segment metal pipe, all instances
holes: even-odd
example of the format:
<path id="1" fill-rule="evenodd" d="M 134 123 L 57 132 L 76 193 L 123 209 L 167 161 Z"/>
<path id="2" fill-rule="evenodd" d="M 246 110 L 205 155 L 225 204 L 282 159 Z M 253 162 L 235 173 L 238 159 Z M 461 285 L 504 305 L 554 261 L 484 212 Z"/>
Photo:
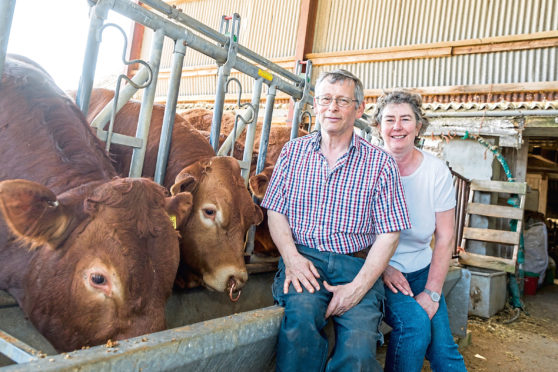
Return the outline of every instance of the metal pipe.
<path id="1" fill-rule="evenodd" d="M 505 117 L 528 116 L 558 116 L 558 110 L 510 110 L 506 111 L 486 111 L 464 112 L 453 112 L 431 113 L 433 112 L 426 113 L 426 117 L 432 118 L 447 117 Z"/>
<path id="2" fill-rule="evenodd" d="M 98 131 L 103 129 L 104 126 L 110 119 L 114 97 L 99 113 L 93 120 L 90 125 L 95 128 L 98 128 Z M 131 84 L 126 84 L 120 91 L 118 99 L 117 108 L 116 113 L 128 102 L 137 91 L 138 89 Z M 149 70 L 143 66 L 136 74 L 131 80 L 138 85 L 142 85 L 146 82 L 149 77 Z"/>
<path id="3" fill-rule="evenodd" d="M 228 78 L 229 78 L 232 68 L 236 61 L 238 46 L 237 42 L 238 38 L 237 30 L 239 30 L 239 25 L 240 19 L 239 15 L 235 13 L 233 17 L 233 23 L 230 34 L 228 49 L 227 60 L 223 65 L 219 67 L 218 73 L 217 88 L 210 134 L 210 144 L 217 155 L 219 146 L 219 140 L 221 123 L 225 96 Z"/>
<path id="4" fill-rule="evenodd" d="M 136 131 L 136 137 L 144 139 L 141 148 L 134 148 L 132 155 L 129 174 L 129 177 L 141 177 L 145 155 L 150 124 L 153 106 L 156 90 L 156 86 L 164 41 L 164 31 L 158 28 L 153 35 L 152 47 L 149 62 L 152 69 L 153 77 L 151 84 L 145 90 L 140 109 L 138 123 Z"/>
<path id="5" fill-rule="evenodd" d="M 213 59 L 219 64 L 225 63 L 227 59 L 228 53 L 224 48 L 217 46 L 194 34 L 187 29 L 165 19 L 136 4 L 126 0 L 112 0 L 112 10 L 124 15 L 134 21 L 152 29 L 163 29 L 166 35 L 176 40 L 183 39 L 187 42 L 188 47 L 208 56 Z M 277 89 L 297 99 L 301 99 L 302 95 L 302 88 L 294 86 L 277 76 L 273 75 L 250 63 L 244 59 L 237 57 L 233 68 L 256 79 L 260 76 L 267 80 L 266 84 L 275 83 Z M 306 103 L 313 104 L 309 98 Z"/>
<path id="6" fill-rule="evenodd" d="M 0 330 L 0 353 L 6 356 L 10 359 L 17 363 L 24 363 L 33 361 L 38 359 L 39 351 L 26 344 L 20 340 L 3 331 Z"/>
<path id="7" fill-rule="evenodd" d="M 257 163 L 256 170 L 256 174 L 261 173 L 264 167 L 267 154 L 267 149 L 269 141 L 269 134 L 271 126 L 274 104 L 275 99 L 276 95 L 276 87 L 272 84 L 268 90 L 266 101 L 265 114 L 262 129 Z"/>
<path id="8" fill-rule="evenodd" d="M 255 139 L 255 135 L 257 128 L 258 123 L 259 107 L 263 83 L 263 78 L 259 78 L 254 80 L 252 95 L 252 99 L 251 103 L 254 110 L 254 119 L 250 126 L 248 127 L 246 137 L 243 157 L 243 161 L 251 163 Z M 242 169 L 241 174 L 247 185 L 250 172 L 250 168 L 246 169 Z"/>
<path id="9" fill-rule="evenodd" d="M 174 123 L 178 98 L 182 69 L 186 48 L 184 40 L 177 40 L 175 43 L 170 79 L 170 84 L 167 96 L 167 103 L 165 109 L 160 137 L 154 181 L 162 185 L 164 181 L 169 154 Z"/>
<path id="10" fill-rule="evenodd" d="M 15 0 L 5 0 L 0 3 L 0 82 L 2 76 L 6 57 L 7 53 L 7 49 L 10 33 L 13 17 L 15 6 Z"/>
<path id="11" fill-rule="evenodd" d="M 191 17 L 185 14 L 179 9 L 173 6 L 167 4 L 160 0 L 146 0 L 141 2 L 164 14 L 170 18 L 175 19 L 179 22 L 201 33 L 215 41 L 224 45 L 228 42 L 228 37 L 211 28 Z M 249 58 L 258 64 L 287 78 L 298 84 L 303 84 L 304 80 L 298 76 L 265 58 L 259 55 L 239 44 L 238 49 L 239 54 Z"/>
<path id="12" fill-rule="evenodd" d="M 299 125 L 304 108 L 305 102 L 310 96 L 310 85 L 312 70 L 312 62 L 310 61 L 303 62 L 297 61 L 296 69 L 297 75 L 302 70 L 302 65 L 306 65 L 303 89 L 303 96 L 300 100 L 295 103 L 293 114 L 293 118 L 290 138 L 293 139 L 298 137 L 298 133 Z"/>
<path id="13" fill-rule="evenodd" d="M 91 12 L 87 43 L 81 76 L 76 97 L 76 103 L 84 115 L 87 116 L 91 93 L 93 86 L 96 67 L 99 49 L 100 41 L 98 33 L 107 17 L 110 3 L 109 0 L 98 0 L 97 5 L 93 7 Z"/>

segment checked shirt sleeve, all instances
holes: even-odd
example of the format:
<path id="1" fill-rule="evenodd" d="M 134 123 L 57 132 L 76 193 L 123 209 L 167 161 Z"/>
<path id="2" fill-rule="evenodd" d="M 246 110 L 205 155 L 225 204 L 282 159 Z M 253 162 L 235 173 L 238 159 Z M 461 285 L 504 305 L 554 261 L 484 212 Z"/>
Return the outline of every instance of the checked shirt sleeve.
<path id="1" fill-rule="evenodd" d="M 373 212 L 375 223 L 376 234 L 381 234 L 409 229 L 411 228 L 411 224 L 406 205 L 404 192 L 397 166 L 394 160 L 390 157 L 387 161 L 379 178 L 375 192 L 376 196 L 373 208 Z"/>
<path id="2" fill-rule="evenodd" d="M 278 159 L 275 165 L 273 173 L 264 197 L 260 205 L 263 207 L 281 214 L 286 215 L 287 213 L 287 203 L 285 195 L 285 177 L 287 173 L 287 145 L 285 145 L 282 150 Z"/>

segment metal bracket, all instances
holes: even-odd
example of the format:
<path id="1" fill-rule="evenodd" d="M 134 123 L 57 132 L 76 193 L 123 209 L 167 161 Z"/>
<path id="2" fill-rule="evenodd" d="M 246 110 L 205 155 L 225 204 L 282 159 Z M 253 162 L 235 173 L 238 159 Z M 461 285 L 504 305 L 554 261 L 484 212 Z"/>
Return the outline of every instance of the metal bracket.
<path id="1" fill-rule="evenodd" d="M 108 131 L 106 133 L 106 141 L 105 150 L 109 152 L 112 139 L 114 122 L 117 110 L 117 106 L 120 90 L 121 80 L 125 80 L 136 89 L 141 89 L 145 88 L 151 84 L 153 76 L 152 70 L 148 63 L 139 59 L 128 61 L 126 58 L 127 46 L 128 42 L 126 34 L 120 26 L 112 23 L 104 24 L 99 30 L 98 35 L 98 41 L 102 42 L 102 32 L 108 27 L 114 27 L 119 30 L 123 37 L 124 43 L 122 57 L 122 62 L 127 65 L 138 63 L 147 68 L 148 72 L 148 76 L 147 80 L 144 84 L 140 85 L 136 83 L 125 74 L 120 74 L 117 79 L 115 93 Z M 100 138 L 104 138 L 105 132 L 100 125 L 97 129 L 97 136 Z"/>

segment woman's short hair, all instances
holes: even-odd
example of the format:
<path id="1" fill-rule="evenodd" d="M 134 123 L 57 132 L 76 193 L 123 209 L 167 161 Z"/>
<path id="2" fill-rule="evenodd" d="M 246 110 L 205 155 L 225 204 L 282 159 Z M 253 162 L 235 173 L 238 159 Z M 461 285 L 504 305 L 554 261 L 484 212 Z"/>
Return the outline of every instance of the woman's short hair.
<path id="1" fill-rule="evenodd" d="M 422 126 L 417 137 L 422 136 L 429 124 L 429 122 L 422 108 L 422 98 L 420 94 L 411 92 L 404 90 L 393 90 L 385 93 L 381 96 L 377 100 L 373 115 L 374 123 L 375 126 L 379 127 L 382 119 L 383 111 L 388 104 L 409 104 L 415 116 L 417 123 L 422 123 Z M 414 143 L 418 143 L 418 138 L 416 138 Z"/>

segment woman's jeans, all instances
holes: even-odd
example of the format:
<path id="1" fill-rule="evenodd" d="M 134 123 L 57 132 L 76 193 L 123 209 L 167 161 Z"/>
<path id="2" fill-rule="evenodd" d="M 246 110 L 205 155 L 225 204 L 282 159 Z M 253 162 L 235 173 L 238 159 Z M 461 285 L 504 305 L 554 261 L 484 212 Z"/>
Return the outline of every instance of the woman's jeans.
<path id="1" fill-rule="evenodd" d="M 325 279 L 330 285 L 346 284 L 352 281 L 364 263 L 363 259 L 341 254 L 320 251 L 297 244 L 298 251 L 313 263 L 320 275 L 320 290 L 310 294 L 303 286 L 303 293 L 297 293 L 291 284 L 287 294 L 282 293 L 285 276 L 285 268 L 282 258 L 279 263 L 279 267 L 273 285 L 273 294 L 277 303 L 286 309 L 279 332 L 277 350 L 277 371 L 299 371 L 310 372 L 327 370 L 332 371 L 381 371 L 382 369 L 376 358 L 377 341 L 383 341 L 382 336 L 378 329 L 382 318 L 382 309 L 384 298 L 383 283 L 379 279 L 359 303 L 341 316 L 333 316 L 335 335 L 335 347 L 328 361 L 328 343 L 324 328 L 329 320 L 325 318 L 325 312 L 333 295 L 323 287 L 322 283 Z"/>
<path id="2" fill-rule="evenodd" d="M 397 371 L 406 372 L 421 371 L 425 357 L 430 363 L 431 369 L 435 372 L 443 372 L 450 371 L 455 372 L 466 371 L 463 358 L 460 354 L 451 334 L 448 317 L 447 308 L 443 294 L 439 303 L 439 307 L 434 317 L 430 320 L 426 312 L 414 298 L 400 292 L 394 293 L 386 287 L 385 291 L 386 299 L 386 321 L 393 329 L 390 335 L 385 365 L 385 371 Z M 409 283 L 413 293 L 416 295 L 424 291 L 430 266 L 425 268 L 411 273 L 403 273 Z"/>

